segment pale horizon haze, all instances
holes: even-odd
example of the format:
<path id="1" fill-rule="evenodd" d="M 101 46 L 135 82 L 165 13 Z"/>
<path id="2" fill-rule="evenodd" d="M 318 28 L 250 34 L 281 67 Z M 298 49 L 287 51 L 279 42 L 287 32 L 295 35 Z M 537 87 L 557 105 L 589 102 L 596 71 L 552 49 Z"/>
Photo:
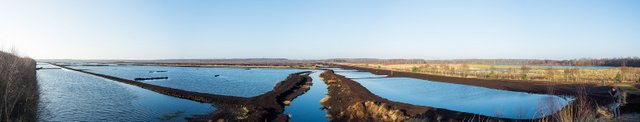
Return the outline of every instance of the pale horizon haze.
<path id="1" fill-rule="evenodd" d="M 6 50 L 13 45 L 23 55 L 39 59 L 200 59 L 227 58 L 277 58 L 300 59 L 355 58 L 449 59 L 559 59 L 631 57 L 640 56 L 640 1 L 636 0 L 491 0 L 452 1 L 338 0 L 300 1 L 292 0 L 270 1 L 251 0 L 243 1 L 181 1 L 159 0 L 0 0 L 0 48 Z"/>

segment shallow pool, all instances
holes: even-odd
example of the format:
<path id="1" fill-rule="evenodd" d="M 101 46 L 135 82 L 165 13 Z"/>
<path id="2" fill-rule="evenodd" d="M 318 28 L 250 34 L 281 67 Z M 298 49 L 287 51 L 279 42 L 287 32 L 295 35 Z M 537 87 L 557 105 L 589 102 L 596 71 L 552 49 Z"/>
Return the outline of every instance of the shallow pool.
<path id="1" fill-rule="evenodd" d="M 570 103 L 574 99 L 570 97 L 539 94 L 533 94 L 527 93 L 493 89 L 481 87 L 440 82 L 410 78 L 394 77 L 390 77 L 380 78 L 375 75 L 358 77 L 374 77 L 372 78 L 358 78 L 353 80 L 361 84 L 373 93 L 381 97 L 394 101 L 402 102 L 411 104 L 427 106 L 457 111 L 477 114 L 495 117 L 518 119 L 523 119 L 540 118 L 555 112 Z M 363 72 L 345 71 L 338 71 L 335 73 L 346 76 L 351 76 L 355 74 L 361 75 Z"/>
<path id="2" fill-rule="evenodd" d="M 141 82 L 190 91 L 215 94 L 224 95 L 246 97 L 250 97 L 257 96 L 272 90 L 275 85 L 280 81 L 284 80 L 290 74 L 309 70 L 295 69 L 261 68 L 219 68 L 197 67 L 180 67 L 158 66 L 144 66 L 122 65 L 115 65 L 113 66 L 72 66 L 72 68 L 81 69 L 91 72 L 104 74 L 123 78 L 133 80 L 136 78 L 163 77 L 168 77 L 168 79 L 152 80 L 145 80 Z"/>
<path id="3" fill-rule="evenodd" d="M 49 70 L 38 70 L 37 75 L 41 93 L 40 98 L 38 114 L 39 121 L 185 121 L 185 117 L 189 117 L 196 114 L 200 115 L 215 111 L 215 108 L 210 104 L 196 102 L 164 95 L 151 91 L 137 87 L 79 72 L 63 69 L 51 69 Z M 47 67 L 52 68 L 57 66 L 42 64 L 37 67 Z"/>

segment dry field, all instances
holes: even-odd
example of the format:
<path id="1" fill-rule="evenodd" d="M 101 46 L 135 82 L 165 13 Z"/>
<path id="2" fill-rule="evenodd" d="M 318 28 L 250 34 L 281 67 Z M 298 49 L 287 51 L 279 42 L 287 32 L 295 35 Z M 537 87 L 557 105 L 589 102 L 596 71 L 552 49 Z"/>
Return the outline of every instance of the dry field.
<path id="1" fill-rule="evenodd" d="M 340 63 L 338 64 L 381 69 L 405 72 L 411 72 L 436 75 L 471 78 L 490 79 L 526 80 L 541 81 L 548 81 L 568 83 L 603 83 L 601 82 L 610 83 L 633 82 L 640 82 L 640 68 L 628 67 L 598 68 L 573 68 L 555 67 L 553 68 L 542 66 L 510 65 L 498 65 L 476 64 L 366 64 L 344 63 Z"/>

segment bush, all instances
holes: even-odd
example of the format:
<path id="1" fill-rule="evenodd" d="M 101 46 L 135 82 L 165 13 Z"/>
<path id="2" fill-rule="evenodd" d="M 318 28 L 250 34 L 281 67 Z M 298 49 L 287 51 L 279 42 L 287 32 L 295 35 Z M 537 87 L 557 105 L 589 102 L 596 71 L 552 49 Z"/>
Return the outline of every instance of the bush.
<path id="1" fill-rule="evenodd" d="M 493 71 L 490 72 L 490 73 L 485 76 L 485 77 L 490 79 L 495 77 L 496 75 L 497 74 Z"/>
<path id="2" fill-rule="evenodd" d="M 35 60 L 28 58 L 22 58 L 9 53 L 7 53 L 0 51 L 0 121 L 4 122 L 5 121 L 35 121 L 37 108 L 37 104 L 39 97 L 39 92 L 36 77 L 36 64 Z"/>
<path id="3" fill-rule="evenodd" d="M 529 78 L 527 74 L 523 74 L 521 78 L 523 80 L 529 80 Z"/>
<path id="4" fill-rule="evenodd" d="M 412 73 L 413 71 L 414 73 L 417 72 L 418 68 L 415 66 L 414 66 L 410 69 Z"/>
<path id="5" fill-rule="evenodd" d="M 617 76 L 614 77 L 614 81 L 617 83 L 619 83 L 623 81 L 623 77 L 622 74 L 619 73 L 615 75 Z"/>

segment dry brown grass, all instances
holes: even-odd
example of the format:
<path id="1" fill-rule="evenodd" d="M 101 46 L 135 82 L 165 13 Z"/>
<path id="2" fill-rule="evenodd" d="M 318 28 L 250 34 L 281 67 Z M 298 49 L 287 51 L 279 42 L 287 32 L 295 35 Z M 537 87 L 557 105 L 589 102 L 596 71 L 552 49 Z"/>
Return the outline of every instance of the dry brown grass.
<path id="1" fill-rule="evenodd" d="M 362 64 L 340 63 L 338 64 L 372 68 L 406 72 L 414 72 L 418 73 L 436 75 L 458 77 L 489 79 L 522 80 L 547 81 L 551 81 L 567 83 L 599 83 L 602 81 L 609 83 L 616 83 L 615 78 L 617 74 L 621 74 L 623 77 L 623 82 L 639 82 L 640 76 L 640 68 L 634 68 L 630 67 L 622 68 L 608 68 L 602 69 L 580 68 L 551 68 L 532 66 L 510 65 L 498 65 L 476 64 Z"/>
<path id="2" fill-rule="evenodd" d="M 14 55 L 16 53 L 8 53 L 0 51 L 0 121 L 36 121 L 36 116 L 37 106 L 39 95 L 38 84 L 36 78 L 36 61 L 30 58 L 24 58 Z"/>
<path id="3" fill-rule="evenodd" d="M 587 97 L 587 92 L 582 87 L 579 93 L 575 95 L 575 100 L 568 105 L 562 108 L 562 110 L 548 116 L 542 118 L 537 121 L 542 122 L 585 122 L 600 121 L 608 119 L 600 116 L 597 111 L 599 105 L 598 105 Z M 552 107 L 556 107 L 555 101 L 547 101 L 550 103 L 546 104 Z"/>

